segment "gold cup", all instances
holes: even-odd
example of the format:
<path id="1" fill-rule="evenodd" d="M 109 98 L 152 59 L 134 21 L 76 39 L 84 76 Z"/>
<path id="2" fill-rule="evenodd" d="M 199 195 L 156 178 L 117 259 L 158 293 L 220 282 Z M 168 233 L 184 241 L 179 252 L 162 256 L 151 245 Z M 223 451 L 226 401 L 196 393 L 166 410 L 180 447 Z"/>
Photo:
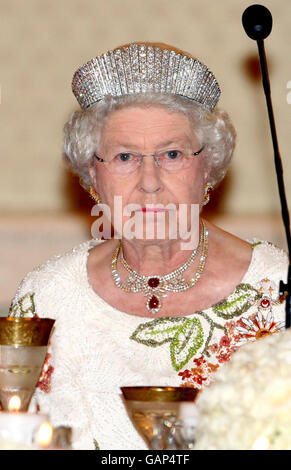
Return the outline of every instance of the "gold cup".
<path id="1" fill-rule="evenodd" d="M 28 318 L 6 317 L 2 317 L 0 320 L 0 345 L 21 346 L 47 346 L 49 339 L 55 320 L 47 318 Z"/>
<path id="2" fill-rule="evenodd" d="M 143 438 L 148 446 L 152 450 L 165 450 L 170 449 L 169 443 L 172 438 L 172 433 L 180 418 L 181 405 L 185 402 L 194 402 L 200 390 L 192 388 L 182 387 L 137 386 L 135 387 L 121 387 L 122 392 L 128 414 L 136 429 Z"/>
<path id="3" fill-rule="evenodd" d="M 3 409 L 8 411 L 10 399 L 13 395 L 17 395 L 21 400 L 21 404 L 20 411 L 27 411 L 35 388 L 38 382 L 46 356 L 49 340 L 55 320 L 46 318 L 28 318 L 6 317 L 0 319 L 0 402 Z"/>
<path id="4" fill-rule="evenodd" d="M 121 387 L 123 395 L 126 400 L 146 402 L 173 402 L 190 401 L 194 401 L 198 393 L 198 390 L 193 388 L 187 387 L 168 387 L 146 386 L 137 386 L 133 387 Z"/>

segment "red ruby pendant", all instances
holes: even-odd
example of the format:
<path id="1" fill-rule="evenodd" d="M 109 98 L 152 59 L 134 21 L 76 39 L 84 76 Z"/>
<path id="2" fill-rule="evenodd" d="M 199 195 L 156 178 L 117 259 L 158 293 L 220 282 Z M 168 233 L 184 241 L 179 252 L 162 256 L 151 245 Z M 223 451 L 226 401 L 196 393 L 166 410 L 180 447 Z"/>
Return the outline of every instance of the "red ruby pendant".
<path id="1" fill-rule="evenodd" d="M 150 309 L 154 309 L 159 308 L 160 303 L 158 298 L 154 295 L 153 295 L 149 301 L 149 304 L 148 305 Z"/>
<path id="2" fill-rule="evenodd" d="M 154 288 L 155 288 L 160 284 L 160 280 L 158 278 L 154 277 L 148 279 L 148 283 L 149 287 Z"/>

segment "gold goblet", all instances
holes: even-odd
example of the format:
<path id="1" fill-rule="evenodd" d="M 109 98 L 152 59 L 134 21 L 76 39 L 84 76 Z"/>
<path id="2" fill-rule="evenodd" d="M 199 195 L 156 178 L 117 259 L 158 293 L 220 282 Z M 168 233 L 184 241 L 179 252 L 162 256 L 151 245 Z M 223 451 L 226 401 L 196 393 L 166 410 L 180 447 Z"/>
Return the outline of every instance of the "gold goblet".
<path id="1" fill-rule="evenodd" d="M 193 402 L 193 406 L 198 393 L 198 389 L 182 387 L 162 387 L 148 386 L 146 387 L 121 387 L 127 410 L 130 417 L 137 430 L 145 440 L 148 446 L 152 450 L 165 450 L 181 448 L 184 446 L 183 437 L 180 431 L 181 426 L 180 419 L 181 406 L 186 402 Z"/>
<path id="2" fill-rule="evenodd" d="M 21 405 L 18 411 L 27 411 L 31 399 L 41 373 L 47 350 L 49 339 L 55 320 L 44 318 L 25 318 L 5 317 L 0 319 L 0 401 L 3 410 L 8 410 L 9 401 L 13 395 L 17 395 L 21 401 Z"/>

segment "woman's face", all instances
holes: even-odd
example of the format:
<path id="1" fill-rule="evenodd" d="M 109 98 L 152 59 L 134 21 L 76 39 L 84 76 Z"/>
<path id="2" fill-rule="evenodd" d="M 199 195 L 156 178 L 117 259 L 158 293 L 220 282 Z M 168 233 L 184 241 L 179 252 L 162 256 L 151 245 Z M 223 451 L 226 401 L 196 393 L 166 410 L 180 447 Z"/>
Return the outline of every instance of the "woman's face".
<path id="1" fill-rule="evenodd" d="M 129 204 L 140 204 L 139 216 L 148 214 L 146 206 L 150 204 L 153 212 L 157 214 L 155 207 L 160 204 L 168 224 L 169 210 L 162 208 L 171 203 L 179 211 L 182 203 L 189 208 L 192 204 L 201 205 L 204 198 L 204 186 L 207 180 L 207 172 L 203 164 L 203 152 L 196 156 L 190 156 L 192 152 L 197 152 L 203 145 L 192 130 L 188 119 L 183 113 L 169 111 L 165 108 L 158 106 L 146 107 L 130 106 L 111 113 L 107 119 L 103 128 L 99 148 L 95 150 L 97 155 L 106 161 L 110 161 L 120 153 L 125 154 L 132 152 L 138 154 L 163 154 L 171 156 L 177 154 L 168 154 L 167 151 L 186 151 L 190 159 L 187 164 L 187 168 L 182 167 L 176 171 L 169 171 L 156 165 L 153 157 L 143 157 L 142 164 L 134 172 L 123 175 L 111 171 L 107 165 L 95 159 L 93 165 L 89 170 L 95 189 L 100 195 L 103 204 L 107 204 L 110 208 L 113 222 L 114 208 L 114 197 L 121 196 L 123 209 Z M 122 226 L 131 218 L 138 213 L 134 211 L 129 215 L 122 215 Z M 166 231 L 168 236 L 169 226 Z"/>

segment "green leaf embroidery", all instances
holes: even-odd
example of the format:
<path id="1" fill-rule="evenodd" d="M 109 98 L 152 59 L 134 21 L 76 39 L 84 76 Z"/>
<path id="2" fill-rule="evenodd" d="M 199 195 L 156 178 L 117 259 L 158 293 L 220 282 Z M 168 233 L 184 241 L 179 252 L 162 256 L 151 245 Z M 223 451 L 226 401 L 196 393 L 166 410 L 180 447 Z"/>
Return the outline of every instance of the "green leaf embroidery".
<path id="1" fill-rule="evenodd" d="M 220 302 L 216 304 L 212 307 L 213 312 L 218 316 L 224 319 L 230 319 L 239 316 L 250 308 L 255 301 L 260 297 L 260 293 L 249 284 L 245 284 L 241 283 L 243 284 L 239 284 L 235 290 L 235 292 L 225 299 Z"/>
<path id="2" fill-rule="evenodd" d="M 147 323 L 139 325 L 130 338 L 131 339 L 146 345 L 154 347 L 159 346 L 163 344 L 172 340 L 177 332 L 183 325 L 185 321 L 185 317 L 181 317 L 177 318 L 162 318 L 156 319 Z"/>
<path id="3" fill-rule="evenodd" d="M 192 357 L 198 354 L 209 356 L 208 348 L 212 338 L 215 328 L 222 329 L 225 333 L 225 326 L 216 322 L 213 313 L 218 317 L 228 320 L 239 316 L 250 308 L 261 296 L 260 292 L 249 284 L 241 283 L 236 288 L 234 293 L 212 307 L 212 315 L 210 316 L 202 311 L 195 313 L 195 316 L 187 317 L 173 317 L 159 318 L 139 325 L 130 338 L 131 339 L 147 346 L 156 347 L 168 342 L 170 343 L 170 355 L 173 368 L 177 371 L 181 369 Z M 201 323 L 203 317 L 205 322 Z"/>
<path id="4" fill-rule="evenodd" d="M 225 328 L 215 322 L 203 312 L 197 312 L 194 318 L 184 317 L 173 317 L 159 318 L 141 325 L 135 330 L 130 339 L 151 347 L 156 347 L 170 341 L 170 355 L 173 368 L 178 371 L 181 368 L 199 351 L 204 354 L 213 333 L 215 327 L 223 329 Z M 202 326 L 201 317 L 206 320 L 205 328 Z M 204 351 L 202 349 L 204 343 Z"/>
<path id="5" fill-rule="evenodd" d="M 260 241 L 252 243 L 251 247 L 252 245 L 252 249 L 253 248 L 263 243 L 261 242 L 263 241 Z"/>
<path id="6" fill-rule="evenodd" d="M 94 447 L 95 449 L 93 450 L 100 450 L 99 444 L 98 443 L 96 439 L 93 439 Z"/>
<path id="7" fill-rule="evenodd" d="M 193 318 L 185 321 L 183 325 L 176 333 L 171 343 L 170 348 L 172 363 L 173 366 L 176 371 L 180 370 L 196 353 L 200 348 L 203 344 L 203 329 L 200 320 L 197 318 Z"/>
<path id="8" fill-rule="evenodd" d="M 208 316 L 205 312 L 198 312 L 199 314 L 200 315 L 206 319 L 210 327 L 206 342 L 205 341 L 204 347 L 202 352 L 203 356 L 204 354 L 209 357 L 210 355 L 208 351 L 208 347 L 213 335 L 214 328 L 217 328 L 223 330 L 225 333 L 225 327 L 213 321 L 213 319 Z"/>
<path id="9" fill-rule="evenodd" d="M 14 303 L 12 302 L 9 309 L 9 316 L 14 317 L 21 317 L 34 316 L 36 312 L 34 299 L 35 293 L 30 293 L 28 292 L 17 301 Z"/>

